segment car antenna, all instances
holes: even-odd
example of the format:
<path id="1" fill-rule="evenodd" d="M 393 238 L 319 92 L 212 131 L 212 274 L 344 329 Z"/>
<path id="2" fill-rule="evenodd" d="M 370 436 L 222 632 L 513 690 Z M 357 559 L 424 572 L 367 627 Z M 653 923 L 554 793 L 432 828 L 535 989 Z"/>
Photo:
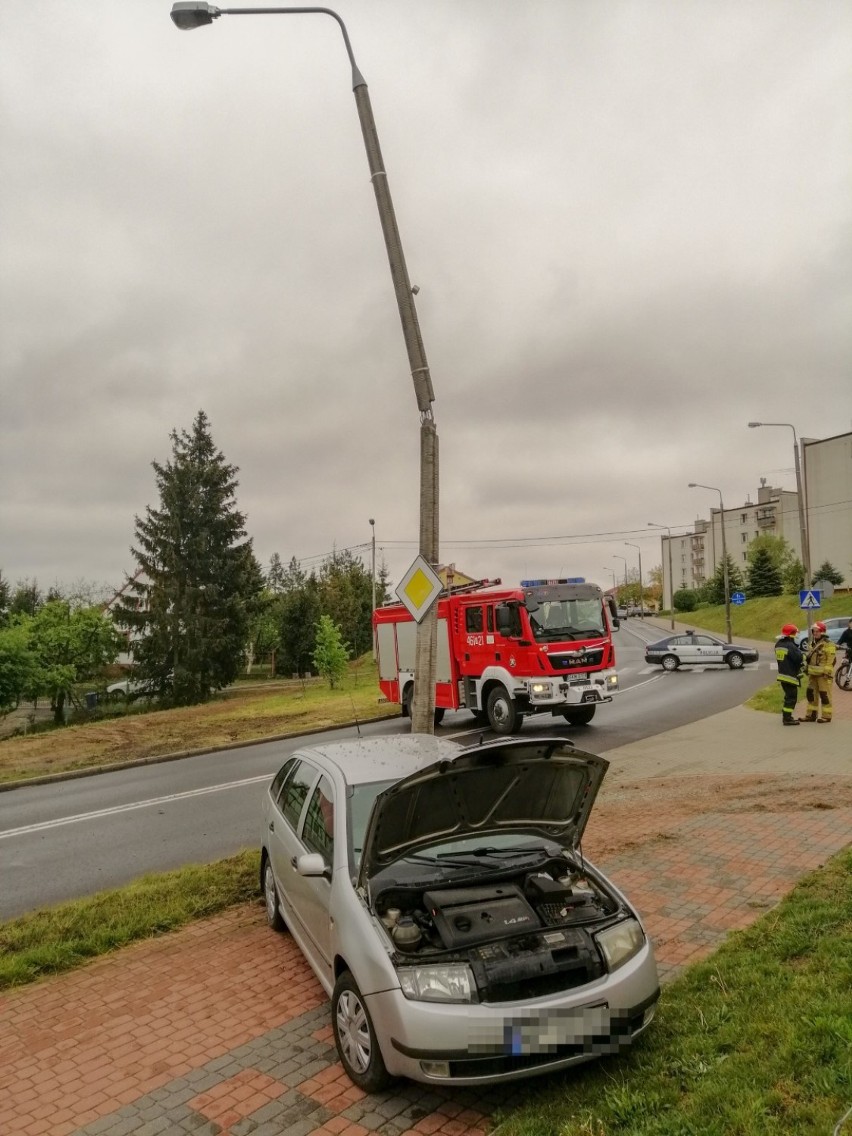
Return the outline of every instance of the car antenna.
<path id="1" fill-rule="evenodd" d="M 359 739 L 362 737 L 356 709 L 354 702 L 350 694 L 350 702 L 352 703 L 353 713 L 356 728 Z"/>

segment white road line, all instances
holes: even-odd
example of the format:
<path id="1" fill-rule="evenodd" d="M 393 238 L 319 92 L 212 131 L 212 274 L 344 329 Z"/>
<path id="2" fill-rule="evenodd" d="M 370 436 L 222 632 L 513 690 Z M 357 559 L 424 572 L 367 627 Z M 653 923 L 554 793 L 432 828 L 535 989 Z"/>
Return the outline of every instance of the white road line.
<path id="1" fill-rule="evenodd" d="M 115 815 L 143 808 L 155 806 L 263 782 L 271 782 L 271 774 L 265 774 L 259 776 L 164 796 L 146 800 L 42 822 L 0 832 L 0 839 L 18 836 L 46 830 L 66 825 Z"/>

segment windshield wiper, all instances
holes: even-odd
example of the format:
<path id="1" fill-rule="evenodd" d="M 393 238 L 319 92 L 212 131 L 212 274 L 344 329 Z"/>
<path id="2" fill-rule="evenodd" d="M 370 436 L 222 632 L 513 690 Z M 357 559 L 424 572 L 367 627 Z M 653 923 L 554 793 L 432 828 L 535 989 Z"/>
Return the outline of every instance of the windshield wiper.
<path id="1" fill-rule="evenodd" d="M 488 869 L 489 866 L 485 864 L 472 864 L 467 860 L 454 859 L 450 857 L 456 854 L 440 854 L 432 856 L 414 853 L 410 853 L 402 858 L 406 860 L 441 866 L 455 866 L 467 868 L 476 867 L 484 869 Z"/>
<path id="2" fill-rule="evenodd" d="M 508 857 L 512 858 L 543 854 L 550 855 L 549 850 L 544 847 L 520 848 L 500 848 L 489 846 L 465 851 L 458 851 L 451 853 L 438 853 L 437 858 L 443 862 L 452 862 L 449 857 L 468 856 L 480 857 L 487 856 Z"/>

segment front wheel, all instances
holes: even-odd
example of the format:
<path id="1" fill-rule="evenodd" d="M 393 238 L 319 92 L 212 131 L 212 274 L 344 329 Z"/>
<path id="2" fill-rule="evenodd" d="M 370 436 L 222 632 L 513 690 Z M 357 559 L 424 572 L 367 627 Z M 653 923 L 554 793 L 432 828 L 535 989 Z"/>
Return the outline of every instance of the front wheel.
<path id="1" fill-rule="evenodd" d="M 671 672 L 675 671 L 679 665 L 679 661 L 677 657 L 673 655 L 665 655 L 660 662 L 664 670 Z"/>
<path id="2" fill-rule="evenodd" d="M 511 735 L 516 733 L 520 730 L 524 715 L 518 711 L 516 702 L 502 685 L 498 685 L 490 691 L 487 701 L 487 709 L 489 725 L 494 732 L 501 735 Z"/>
<path id="3" fill-rule="evenodd" d="M 574 708 L 563 711 L 562 715 L 571 726 L 584 726 L 589 724 L 594 717 L 596 710 L 596 706 L 590 705 L 578 708 Z"/>
<path id="4" fill-rule="evenodd" d="M 266 917 L 269 927 L 276 932 L 283 932 L 286 928 L 280 909 L 280 903 L 270 861 L 267 856 L 264 862 L 263 874 L 262 879 Z"/>
<path id="5" fill-rule="evenodd" d="M 730 652 L 725 661 L 731 670 L 742 669 L 744 665 L 744 658 L 739 652 Z"/>
<path id="6" fill-rule="evenodd" d="M 377 1092 L 387 1087 L 392 1079 L 385 1066 L 371 1019 L 362 995 L 350 972 L 344 970 L 335 984 L 331 1002 L 332 1026 L 337 1050 L 345 1071 L 354 1084 L 367 1093 Z"/>
<path id="7" fill-rule="evenodd" d="M 839 689 L 846 691 L 852 690 L 852 664 L 845 662 L 837 670 L 835 674 L 835 682 Z"/>
<path id="8" fill-rule="evenodd" d="M 412 712 L 414 691 L 413 684 L 411 684 L 406 689 L 403 695 L 402 704 L 402 710 L 403 716 L 410 718 L 412 717 Z"/>

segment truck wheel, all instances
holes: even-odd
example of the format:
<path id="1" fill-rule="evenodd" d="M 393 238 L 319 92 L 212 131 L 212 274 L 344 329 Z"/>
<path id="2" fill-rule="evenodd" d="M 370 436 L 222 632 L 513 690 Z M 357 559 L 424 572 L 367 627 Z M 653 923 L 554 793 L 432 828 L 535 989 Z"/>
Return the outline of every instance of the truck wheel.
<path id="1" fill-rule="evenodd" d="M 492 689 L 487 700 L 488 721 L 491 728 L 495 733 L 502 735 L 510 735 L 519 732 L 523 721 L 523 714 L 517 710 L 516 703 L 501 684 Z"/>
<path id="2" fill-rule="evenodd" d="M 570 709 L 563 711 L 563 716 L 570 725 L 577 726 L 584 726 L 589 724 L 594 717 L 596 709 L 594 705 Z"/>
<path id="3" fill-rule="evenodd" d="M 445 712 L 445 708 L 436 708 L 434 711 L 434 725 L 436 726 L 440 725 L 444 717 Z"/>
<path id="4" fill-rule="evenodd" d="M 412 714 L 414 691 L 413 684 L 409 684 L 403 695 L 402 704 L 402 712 L 405 717 L 411 718 Z"/>

